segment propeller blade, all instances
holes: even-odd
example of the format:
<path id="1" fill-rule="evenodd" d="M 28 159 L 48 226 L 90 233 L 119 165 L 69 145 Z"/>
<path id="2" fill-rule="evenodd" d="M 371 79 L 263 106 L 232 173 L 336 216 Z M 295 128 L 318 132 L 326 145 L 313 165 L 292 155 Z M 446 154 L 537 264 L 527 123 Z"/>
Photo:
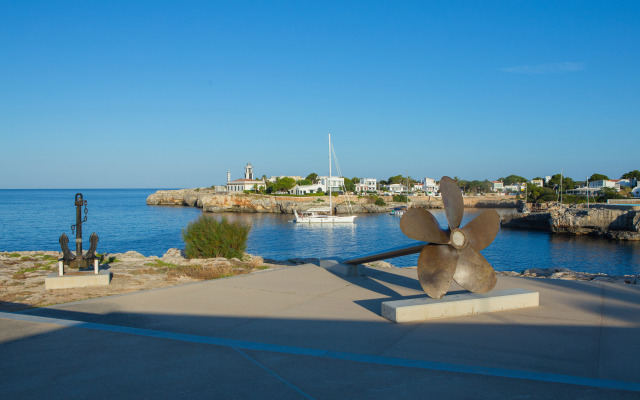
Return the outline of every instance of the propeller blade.
<path id="1" fill-rule="evenodd" d="M 475 250 L 479 251 L 485 248 L 493 242 L 499 230 L 500 224 L 500 218 L 496 210 L 491 209 L 484 211 L 463 227 L 462 229 L 466 234 L 468 242 Z"/>
<path id="2" fill-rule="evenodd" d="M 459 285 L 468 290 L 477 293 L 484 293 L 490 291 L 496 284 L 497 280 L 495 271 L 485 258 L 477 251 L 472 247 L 468 246 L 461 250 L 453 278 Z"/>
<path id="3" fill-rule="evenodd" d="M 431 297 L 435 299 L 439 299 L 443 297 L 449 289 L 454 273 L 458 259 L 458 250 L 455 249 L 448 245 L 429 244 L 425 246 L 419 256 L 417 269 L 419 281 L 424 291 Z"/>
<path id="4" fill-rule="evenodd" d="M 463 217 L 464 211 L 463 197 L 459 187 L 454 180 L 446 176 L 443 176 L 440 182 L 440 189 L 445 211 L 449 226 L 452 229 L 459 227 Z"/>
<path id="5" fill-rule="evenodd" d="M 400 227 L 403 233 L 410 238 L 415 240 L 433 243 L 445 244 L 449 242 L 449 234 L 441 228 L 435 217 L 427 210 L 415 208 L 411 208 L 405 212 L 400 221 Z"/>

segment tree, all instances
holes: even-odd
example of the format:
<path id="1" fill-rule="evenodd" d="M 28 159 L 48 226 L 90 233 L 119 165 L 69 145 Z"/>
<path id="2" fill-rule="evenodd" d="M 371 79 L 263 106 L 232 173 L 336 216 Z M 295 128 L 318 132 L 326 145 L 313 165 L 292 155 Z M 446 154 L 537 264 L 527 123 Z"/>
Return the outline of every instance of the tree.
<path id="1" fill-rule="evenodd" d="M 597 197 L 596 201 L 599 202 L 605 202 L 609 199 L 621 199 L 625 198 L 624 196 L 619 194 L 615 189 L 606 187 L 601 189 L 600 194 L 601 192 L 600 196 Z"/>
<path id="2" fill-rule="evenodd" d="M 522 183 L 527 182 L 527 179 L 521 176 L 514 175 L 510 175 L 505 178 L 498 179 L 503 181 L 505 185 L 512 185 L 518 183 Z"/>
<path id="3" fill-rule="evenodd" d="M 355 191 L 355 186 L 354 182 L 350 179 L 345 177 L 344 180 L 345 191 L 351 192 Z"/>
<path id="4" fill-rule="evenodd" d="M 297 184 L 301 186 L 310 185 L 314 184 L 313 183 L 312 180 L 306 179 L 301 180 L 297 181 Z"/>
<path id="5" fill-rule="evenodd" d="M 354 178 L 351 178 L 351 181 L 355 184 L 360 183 L 360 179 L 356 177 L 352 177 Z"/>
<path id="6" fill-rule="evenodd" d="M 621 176 L 621 179 L 635 179 L 640 180 L 640 171 L 638 170 L 633 170 L 631 171 L 626 173 Z"/>
<path id="7" fill-rule="evenodd" d="M 406 178 L 401 175 L 395 175 L 397 176 L 393 176 L 388 179 L 388 184 L 406 184 Z"/>
<path id="8" fill-rule="evenodd" d="M 609 177 L 605 175 L 596 173 L 594 173 L 589 179 L 589 181 L 594 182 L 592 181 L 609 180 Z"/>
<path id="9" fill-rule="evenodd" d="M 624 197 L 631 197 L 630 194 L 632 190 L 632 188 L 628 186 L 622 186 L 620 190 L 619 194 Z"/>
<path id="10" fill-rule="evenodd" d="M 304 179 L 311 181 L 312 183 L 316 183 L 318 176 L 319 175 L 315 173 L 311 173 Z"/>
<path id="11" fill-rule="evenodd" d="M 277 181 L 273 184 L 273 188 L 272 190 L 277 192 L 281 192 L 290 190 L 296 186 L 296 181 L 292 178 L 286 177 L 279 179 L 281 178 L 275 180 Z"/>
<path id="12" fill-rule="evenodd" d="M 491 183 L 487 180 L 482 181 L 476 180 L 468 182 L 468 187 L 465 187 L 465 191 L 473 192 L 476 193 L 480 193 L 487 192 L 491 190 Z"/>
<path id="13" fill-rule="evenodd" d="M 534 203 L 539 203 L 547 201 L 556 201 L 558 196 L 556 192 L 552 189 L 547 187 L 539 187 L 533 184 L 527 184 L 527 202 Z"/>
<path id="14" fill-rule="evenodd" d="M 562 190 L 563 192 L 567 190 L 575 188 L 575 183 L 572 178 L 571 178 L 564 176 L 562 178 Z M 560 189 L 560 182 L 561 174 L 557 174 L 552 176 L 547 185 L 547 187 Z"/>

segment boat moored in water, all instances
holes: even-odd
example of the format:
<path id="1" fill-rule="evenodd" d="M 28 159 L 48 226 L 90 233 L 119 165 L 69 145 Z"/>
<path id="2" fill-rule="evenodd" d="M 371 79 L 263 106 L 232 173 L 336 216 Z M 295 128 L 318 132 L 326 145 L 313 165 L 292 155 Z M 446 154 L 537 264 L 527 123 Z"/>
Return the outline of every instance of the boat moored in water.
<path id="1" fill-rule="evenodd" d="M 294 222 L 301 223 L 353 223 L 356 216 L 341 216 L 331 215 L 331 208 L 313 208 L 299 213 L 294 209 Z"/>
<path id="2" fill-rule="evenodd" d="M 333 215 L 331 180 L 331 175 L 332 155 L 335 159 L 338 172 L 340 175 L 340 170 L 334 150 L 331 143 L 331 136 L 329 133 L 329 178 L 327 182 L 329 198 L 329 207 L 315 208 L 304 211 L 300 211 L 300 214 L 294 209 L 294 218 L 293 222 L 300 223 L 353 223 L 356 217 L 355 215 L 341 216 Z M 351 203 L 348 197 L 348 193 L 345 188 L 345 193 L 347 197 L 347 203 L 351 210 Z"/>

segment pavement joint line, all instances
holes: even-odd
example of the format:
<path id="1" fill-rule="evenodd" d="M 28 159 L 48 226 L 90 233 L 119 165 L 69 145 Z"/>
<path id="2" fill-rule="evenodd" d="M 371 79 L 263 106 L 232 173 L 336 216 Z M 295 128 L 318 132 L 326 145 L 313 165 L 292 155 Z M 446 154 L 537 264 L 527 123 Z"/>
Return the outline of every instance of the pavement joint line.
<path id="1" fill-rule="evenodd" d="M 233 350 L 237 352 L 247 359 L 273 376 L 277 379 L 283 382 L 283 383 L 299 393 L 307 399 L 314 400 L 314 398 L 309 395 L 296 386 L 268 368 L 256 360 L 251 357 L 240 349 L 238 348 L 233 348 Z"/>
<path id="2" fill-rule="evenodd" d="M 640 392 L 640 383 L 541 372 L 487 367 L 400 358 L 325 350 L 222 338 L 147 329 L 98 323 L 87 322 L 14 313 L 0 312 L 0 318 L 29 322 L 51 324 L 62 326 L 164 339 L 195 343 L 221 346 L 235 349 L 252 350 L 302 356 L 308 356 L 381 365 L 415 368 L 430 370 L 507 378 L 576 385 L 606 389 Z"/>

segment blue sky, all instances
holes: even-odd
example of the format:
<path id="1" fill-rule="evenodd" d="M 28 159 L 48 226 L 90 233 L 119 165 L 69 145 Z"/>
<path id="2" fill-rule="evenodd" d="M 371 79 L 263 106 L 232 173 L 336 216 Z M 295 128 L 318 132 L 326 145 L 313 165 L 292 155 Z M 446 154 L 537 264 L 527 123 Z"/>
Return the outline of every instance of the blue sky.
<path id="1" fill-rule="evenodd" d="M 250 160 L 257 176 L 327 174 L 327 135 L 330 131 L 345 176 L 385 178 L 407 172 L 413 177 L 457 176 L 466 179 L 494 179 L 514 173 L 529 178 L 561 172 L 577 180 L 597 172 L 616 178 L 632 169 L 639 169 L 640 107 L 640 1 L 335 1 L 230 1 L 5 1 L 0 1 L 0 135 L 2 146 L 0 188 L 162 188 L 207 186 L 225 183 L 227 168 L 236 179 Z"/>

